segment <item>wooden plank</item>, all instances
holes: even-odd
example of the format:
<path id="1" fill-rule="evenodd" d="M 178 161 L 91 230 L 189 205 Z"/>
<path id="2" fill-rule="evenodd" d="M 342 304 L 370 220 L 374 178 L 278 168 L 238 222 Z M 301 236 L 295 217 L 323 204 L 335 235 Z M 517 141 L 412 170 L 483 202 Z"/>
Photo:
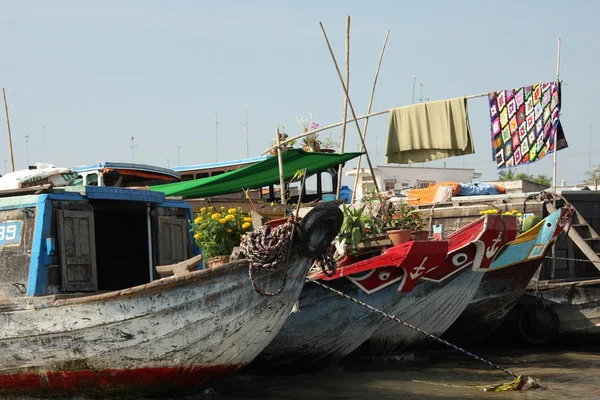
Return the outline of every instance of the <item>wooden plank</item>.
<path id="1" fill-rule="evenodd" d="M 167 265 L 156 266 L 157 272 L 162 276 L 178 275 L 191 272 L 201 261 L 204 255 L 200 254 L 189 259 L 175 264 Z"/>
<path id="2" fill-rule="evenodd" d="M 600 258 L 590 246 L 586 242 L 576 230 L 577 229 L 568 229 L 568 235 L 571 239 L 579 248 L 582 252 L 593 264 L 600 271 Z M 546 206 L 547 210 L 551 213 L 557 210 L 551 203 L 547 203 Z M 592 230 L 591 225 L 588 229 Z"/>

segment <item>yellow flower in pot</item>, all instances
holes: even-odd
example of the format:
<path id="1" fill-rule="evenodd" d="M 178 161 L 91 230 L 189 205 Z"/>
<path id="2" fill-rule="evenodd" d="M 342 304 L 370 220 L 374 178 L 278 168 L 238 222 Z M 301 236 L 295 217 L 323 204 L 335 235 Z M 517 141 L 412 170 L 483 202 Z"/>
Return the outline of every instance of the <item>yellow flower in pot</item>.
<path id="1" fill-rule="evenodd" d="M 240 208 L 231 208 L 217 213 L 214 207 L 203 207 L 194 220 L 190 222 L 193 235 L 195 242 L 202 250 L 208 266 L 216 266 L 210 261 L 228 262 L 228 259 L 234 247 L 239 246 L 242 235 L 251 230 L 251 218 L 244 214 Z"/>

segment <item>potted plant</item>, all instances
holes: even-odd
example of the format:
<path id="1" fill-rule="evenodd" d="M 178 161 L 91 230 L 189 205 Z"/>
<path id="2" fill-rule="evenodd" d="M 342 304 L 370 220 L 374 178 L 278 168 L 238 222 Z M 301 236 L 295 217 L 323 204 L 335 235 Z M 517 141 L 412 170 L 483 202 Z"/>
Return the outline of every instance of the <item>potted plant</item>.
<path id="1" fill-rule="evenodd" d="M 393 245 L 397 245 L 411 240 L 411 223 L 410 210 L 407 204 L 403 202 L 399 202 L 388 206 L 387 213 L 384 217 L 386 224 L 386 232 Z"/>
<path id="2" fill-rule="evenodd" d="M 321 140 L 320 147 L 320 151 L 322 152 L 333 153 L 335 152 L 335 148 L 339 147 L 339 143 L 334 141 L 333 140 L 331 134 L 327 135 L 325 138 Z"/>
<path id="3" fill-rule="evenodd" d="M 424 217 L 422 213 L 416 210 L 412 210 L 414 211 L 410 211 L 408 215 L 410 220 L 410 227 L 412 234 L 412 238 L 415 240 L 427 240 L 429 236 L 429 229 L 424 229 L 426 225 Z"/>
<path id="4" fill-rule="evenodd" d="M 214 267 L 228 262 L 234 247 L 239 246 L 242 235 L 252 230 L 252 219 L 248 216 L 244 216 L 241 208 L 231 208 L 227 210 L 222 206 L 219 212 L 213 207 L 202 207 L 197 216 L 191 224 L 191 230 L 194 234 L 194 238 L 197 244 L 202 250 L 208 267 Z"/>
<path id="5" fill-rule="evenodd" d="M 285 127 L 281 125 L 278 126 L 278 127 L 280 131 L 279 134 L 279 141 L 281 142 L 287 140 L 289 136 L 285 133 Z M 282 151 L 286 151 L 289 149 L 293 148 L 296 142 L 295 140 L 291 140 L 291 141 L 281 146 Z M 270 155 L 276 155 L 277 153 L 277 148 L 276 150 L 277 143 L 277 139 L 273 139 L 272 142 L 272 147 L 269 151 Z"/>
<path id="6" fill-rule="evenodd" d="M 321 141 L 317 133 L 311 133 L 303 137 L 302 142 L 303 147 L 302 148 L 304 151 L 311 152 L 319 151 L 320 149 Z M 312 121 L 312 114 L 313 113 L 309 112 L 309 118 L 301 117 L 295 117 L 305 133 L 308 133 L 310 127 L 310 131 L 316 130 L 318 128 L 319 124 Z"/>
<path id="7" fill-rule="evenodd" d="M 303 150 L 309 152 L 315 152 L 320 150 L 321 141 L 316 133 L 312 133 L 302 138 Z"/>

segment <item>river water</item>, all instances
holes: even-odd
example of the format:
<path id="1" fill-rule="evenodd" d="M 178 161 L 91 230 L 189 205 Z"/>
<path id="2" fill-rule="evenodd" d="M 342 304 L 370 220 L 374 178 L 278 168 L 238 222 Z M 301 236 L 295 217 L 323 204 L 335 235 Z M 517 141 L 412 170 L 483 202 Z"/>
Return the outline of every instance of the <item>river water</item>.
<path id="1" fill-rule="evenodd" d="M 213 396 L 200 396 L 224 400 L 257 399 L 299 400 L 318 399 L 353 400 L 357 399 L 483 399 L 600 399 L 600 347 L 567 347 L 563 346 L 543 349 L 524 348 L 498 349 L 469 349 L 474 353 L 516 373 L 540 378 L 540 383 L 547 386 L 546 390 L 492 393 L 473 387 L 473 385 L 490 385 L 510 382 L 512 377 L 453 350 L 427 350 L 384 359 L 354 358 L 316 373 L 299 375 L 261 376 L 240 373 L 214 388 Z"/>

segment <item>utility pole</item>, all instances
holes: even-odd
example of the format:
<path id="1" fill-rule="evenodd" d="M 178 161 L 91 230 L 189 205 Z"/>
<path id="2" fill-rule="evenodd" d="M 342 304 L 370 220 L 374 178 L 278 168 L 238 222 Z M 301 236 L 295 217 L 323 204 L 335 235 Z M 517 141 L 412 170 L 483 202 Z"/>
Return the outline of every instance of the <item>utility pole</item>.
<path id="1" fill-rule="evenodd" d="M 130 138 L 131 142 L 131 146 L 130 147 L 132 151 L 132 161 L 135 162 L 135 148 L 136 150 L 138 146 L 134 144 L 134 136 L 131 136 Z"/>
<path id="2" fill-rule="evenodd" d="M 215 132 L 216 150 L 216 160 L 218 163 L 218 122 L 218 113 L 215 113 Z"/>
<path id="3" fill-rule="evenodd" d="M 177 164 L 178 166 L 182 165 L 180 163 L 180 150 L 181 146 L 178 145 L 177 148 Z"/>
<path id="4" fill-rule="evenodd" d="M 247 158 L 249 158 L 249 146 L 248 127 L 248 109 L 249 105 L 247 104 L 244 105 L 245 113 L 245 122 L 244 127 L 245 125 L 245 131 L 247 146 Z"/>
<path id="5" fill-rule="evenodd" d="M 26 151 L 27 169 L 28 169 L 30 164 L 29 159 L 28 141 L 29 135 L 25 135 L 26 147 Z"/>
<path id="6" fill-rule="evenodd" d="M 591 172 L 592 170 L 592 142 L 592 134 L 593 118 L 590 118 L 590 126 L 589 130 L 590 132 L 589 134 L 590 138 L 589 150 L 589 154 L 588 171 Z"/>
<path id="7" fill-rule="evenodd" d="M 3 90 L 3 94 L 5 109 L 6 117 L 8 132 L 8 138 L 9 152 L 12 170 L 14 173 L 15 169 L 13 151 L 12 142 L 11 131 L 9 119 L 8 108 L 7 104 L 6 99 L 5 89 L 3 87 L 2 92 Z"/>
<path id="8" fill-rule="evenodd" d="M 415 102 L 415 89 L 417 76 L 412 76 L 413 82 L 412 99 L 412 104 L 416 103 Z"/>

